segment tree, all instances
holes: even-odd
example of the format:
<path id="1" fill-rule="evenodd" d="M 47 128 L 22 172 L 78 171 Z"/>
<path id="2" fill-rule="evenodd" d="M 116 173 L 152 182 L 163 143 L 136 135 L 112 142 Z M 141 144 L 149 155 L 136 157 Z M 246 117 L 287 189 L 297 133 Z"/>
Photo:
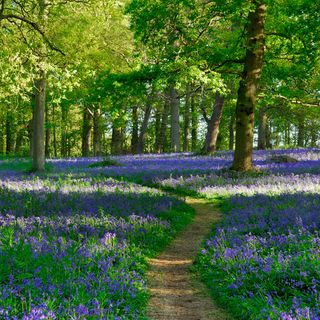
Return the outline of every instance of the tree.
<path id="1" fill-rule="evenodd" d="M 219 134 L 219 128 L 220 122 L 222 115 L 222 111 L 224 103 L 224 97 L 222 96 L 218 93 L 216 93 L 216 97 L 214 105 L 212 114 L 210 118 L 206 118 L 207 124 L 207 132 L 204 145 L 203 150 L 202 150 L 204 154 L 213 154 L 216 150 L 218 134 Z"/>
<path id="2" fill-rule="evenodd" d="M 265 25 L 265 19 L 267 7 L 264 1 L 253 0 L 254 10 L 249 13 L 248 20 L 248 24 L 246 28 L 247 38 L 246 52 L 244 68 L 241 78 L 236 108 L 236 140 L 234 157 L 232 169 L 239 171 L 248 171 L 253 169 L 252 160 L 253 136 L 254 116 L 257 94 L 257 89 L 262 70 L 265 46 L 265 37 L 264 33 Z"/>
<path id="3" fill-rule="evenodd" d="M 40 60 L 39 71 L 34 83 L 35 95 L 35 101 L 33 117 L 33 171 L 44 171 L 45 153 L 45 135 L 44 131 L 45 107 L 45 99 L 46 77 L 43 65 Z M 36 6 L 39 10 L 37 22 L 26 16 L 27 8 L 31 5 L 31 0 L 23 4 L 18 3 L 16 6 L 12 3 L 4 0 L 2 0 L 0 10 L 0 22 L 4 20 L 14 25 L 15 25 L 15 20 L 25 24 L 33 30 L 40 34 L 46 44 L 50 45 L 50 48 L 62 52 L 50 42 L 44 31 L 43 32 L 47 19 L 46 4 L 45 0 L 40 0 L 36 2 Z M 40 47 L 44 48 L 42 43 Z M 44 53 L 42 49 L 42 56 Z"/>

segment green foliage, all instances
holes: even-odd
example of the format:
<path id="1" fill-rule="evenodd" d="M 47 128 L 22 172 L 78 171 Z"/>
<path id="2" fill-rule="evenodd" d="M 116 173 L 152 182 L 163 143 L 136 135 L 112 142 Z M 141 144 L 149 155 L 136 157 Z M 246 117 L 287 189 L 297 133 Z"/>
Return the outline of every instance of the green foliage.
<path id="1" fill-rule="evenodd" d="M 121 166 L 121 164 L 117 161 L 108 157 L 104 157 L 104 159 L 103 160 L 98 162 L 94 162 L 87 167 L 93 168 L 100 167 L 117 166 Z"/>

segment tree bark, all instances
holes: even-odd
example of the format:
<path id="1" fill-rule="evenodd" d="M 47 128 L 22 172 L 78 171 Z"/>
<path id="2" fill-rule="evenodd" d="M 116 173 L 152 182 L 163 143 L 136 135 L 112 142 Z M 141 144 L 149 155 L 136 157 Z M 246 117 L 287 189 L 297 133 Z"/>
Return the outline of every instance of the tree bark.
<path id="1" fill-rule="evenodd" d="M 83 115 L 82 128 L 82 156 L 84 157 L 88 157 L 90 154 L 90 141 L 91 131 L 92 127 L 91 122 L 92 117 L 90 111 L 88 107 L 84 106 L 83 108 L 83 112 L 82 117 Z"/>
<path id="2" fill-rule="evenodd" d="M 264 35 L 265 18 L 267 7 L 263 0 L 253 0 L 254 7 L 254 11 L 250 12 L 248 18 L 248 24 L 246 28 L 247 36 L 247 43 L 246 54 L 243 73 L 241 78 L 236 107 L 236 143 L 232 168 L 233 170 L 242 171 L 249 171 L 253 169 L 252 159 L 253 141 L 254 118 L 257 90 L 262 70 L 265 46 Z"/>
<path id="3" fill-rule="evenodd" d="M 67 106 L 61 106 L 61 156 L 63 157 L 67 157 L 68 155 L 68 143 L 69 145 L 68 136 L 68 132 L 67 123 L 68 115 L 69 111 Z"/>
<path id="4" fill-rule="evenodd" d="M 45 115 L 46 93 L 46 86 L 47 82 L 45 70 L 41 67 L 37 78 L 35 81 L 35 103 L 33 117 L 33 142 L 32 146 L 33 156 L 32 170 L 36 172 L 40 172 L 45 170 Z M 39 0 L 39 16 L 43 29 L 47 24 L 46 0 Z M 40 49 L 42 57 L 46 55 L 46 49 L 43 43 Z"/>
<path id="5" fill-rule="evenodd" d="M 167 130 L 167 126 L 170 109 L 170 105 L 168 99 L 166 98 L 162 115 L 162 117 L 159 132 L 159 133 L 156 138 L 156 152 L 159 153 L 163 152 L 164 148 L 166 132 Z"/>
<path id="6" fill-rule="evenodd" d="M 33 119 L 33 115 L 31 119 L 28 123 L 28 130 L 29 146 L 29 153 L 30 157 L 33 157 L 33 132 L 34 128 Z M 34 110 L 33 113 L 34 115 Z"/>
<path id="7" fill-rule="evenodd" d="M 314 121 L 312 121 L 312 125 L 310 131 L 311 129 L 311 142 L 310 140 L 311 147 L 317 147 L 317 143 L 318 139 L 319 136 L 318 131 L 316 127 L 316 122 Z"/>
<path id="8" fill-rule="evenodd" d="M 132 127 L 131 146 L 131 152 L 132 154 L 136 154 L 138 153 L 139 137 L 139 127 L 138 118 L 139 120 L 138 111 L 138 106 L 136 105 L 135 104 L 132 108 Z"/>
<path id="9" fill-rule="evenodd" d="M 123 153 L 123 133 L 122 128 L 113 124 L 112 133 L 111 154 L 118 155 Z"/>
<path id="10" fill-rule="evenodd" d="M 274 133 L 275 141 L 275 148 L 278 149 L 280 145 L 280 133 L 278 128 L 277 127 Z"/>
<path id="11" fill-rule="evenodd" d="M 188 152 L 189 150 L 189 144 L 190 126 L 190 96 L 191 98 L 190 90 L 190 86 L 187 87 L 186 99 L 184 109 L 184 125 L 183 144 L 183 150 L 184 152 Z"/>
<path id="12" fill-rule="evenodd" d="M 44 72 L 42 71 L 38 80 L 35 81 L 35 105 L 33 119 L 33 167 L 32 165 L 33 171 L 45 171 L 45 113 L 46 91 L 46 77 Z"/>
<path id="13" fill-rule="evenodd" d="M 151 113 L 152 107 L 151 103 L 151 99 L 149 97 L 146 107 L 142 124 L 140 129 L 139 140 L 138 149 L 138 153 L 141 154 L 144 152 L 145 142 L 146 135 L 147 133 L 148 125 Z"/>
<path id="14" fill-rule="evenodd" d="M 271 134 L 271 125 L 269 120 L 268 123 L 268 124 L 266 128 L 266 148 L 268 149 L 272 149 Z"/>
<path id="15" fill-rule="evenodd" d="M 224 98 L 218 93 L 217 92 L 212 114 L 210 118 L 208 123 L 207 132 L 205 140 L 205 143 L 202 151 L 206 154 L 212 154 L 216 149 L 217 139 L 219 132 L 219 127 L 222 115 L 223 106 L 224 102 Z"/>
<path id="16" fill-rule="evenodd" d="M 170 94 L 171 114 L 171 151 L 174 152 L 180 152 L 180 125 L 179 120 L 180 104 L 180 100 L 174 87 L 170 87 Z"/>
<path id="17" fill-rule="evenodd" d="M 18 154 L 20 152 L 22 144 L 23 144 L 25 129 L 26 128 L 21 128 L 17 133 L 15 145 L 15 153 Z"/>
<path id="18" fill-rule="evenodd" d="M 305 118 L 304 114 L 299 114 L 298 117 L 298 134 L 297 143 L 298 147 L 304 147 L 305 143 Z"/>
<path id="19" fill-rule="evenodd" d="M 94 108 L 93 123 L 93 152 L 94 156 L 101 156 L 102 152 L 101 146 L 102 138 L 102 122 L 101 124 L 102 119 L 101 114 L 101 110 L 98 106 Z"/>
<path id="20" fill-rule="evenodd" d="M 50 153 L 51 145 L 51 125 L 49 117 L 49 112 L 47 107 L 45 110 L 45 155 L 47 158 L 51 156 L 51 151 Z"/>
<path id="21" fill-rule="evenodd" d="M 268 119 L 266 112 L 266 108 L 264 106 L 260 108 L 259 113 L 259 117 L 258 136 L 258 149 L 261 150 L 265 150 L 267 147 Z"/>
<path id="22" fill-rule="evenodd" d="M 13 152 L 14 150 L 14 130 L 13 125 L 14 127 L 13 121 L 14 123 L 14 118 L 11 112 L 9 111 L 6 116 L 6 154 L 9 154 Z"/>
<path id="23" fill-rule="evenodd" d="M 287 146 L 289 145 L 288 141 L 290 140 L 289 136 L 290 132 L 289 133 L 289 128 L 288 128 L 290 124 L 288 123 L 285 124 L 284 140 L 285 145 Z"/>
<path id="24" fill-rule="evenodd" d="M 198 112 L 196 108 L 195 100 L 195 96 L 192 96 L 191 101 L 191 143 L 191 151 L 194 152 L 197 150 L 198 142 Z"/>
<path id="25" fill-rule="evenodd" d="M 160 132 L 161 124 L 161 115 L 162 115 L 161 111 L 157 108 L 155 114 L 154 134 L 155 137 L 154 152 L 157 152 L 158 145 L 158 141 Z"/>
<path id="26" fill-rule="evenodd" d="M 234 150 L 234 140 L 235 136 L 234 138 L 235 121 L 235 114 L 231 114 L 230 118 L 229 127 L 229 150 Z"/>
<path id="27" fill-rule="evenodd" d="M 53 143 L 54 157 L 58 158 L 56 157 L 58 156 L 57 149 L 57 139 L 56 128 L 55 111 L 55 105 L 53 105 L 52 112 L 53 131 Z"/>
<path id="28" fill-rule="evenodd" d="M 2 155 L 5 151 L 4 149 L 5 147 L 5 123 L 2 122 L 4 121 L 1 121 L 0 126 L 0 152 Z"/>

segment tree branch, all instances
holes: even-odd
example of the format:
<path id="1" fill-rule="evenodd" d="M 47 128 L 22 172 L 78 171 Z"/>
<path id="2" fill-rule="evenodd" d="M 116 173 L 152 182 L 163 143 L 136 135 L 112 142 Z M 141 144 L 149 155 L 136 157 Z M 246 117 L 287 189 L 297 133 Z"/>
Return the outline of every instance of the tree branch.
<path id="1" fill-rule="evenodd" d="M 202 112 L 203 117 L 207 124 L 209 123 L 210 119 L 209 119 L 206 111 L 203 105 L 201 103 L 200 107 Z"/>
<path id="2" fill-rule="evenodd" d="M 276 97 L 280 98 L 289 102 L 290 103 L 296 104 L 308 107 L 320 107 L 320 101 L 316 102 L 317 101 L 313 102 L 306 102 L 296 99 L 290 99 L 286 97 L 281 95 L 277 95 Z"/>
<path id="3" fill-rule="evenodd" d="M 36 23 L 24 17 L 15 14 L 11 14 L 3 15 L 4 14 L 0 15 L 0 21 L 4 20 L 8 20 L 10 22 L 11 18 L 12 19 L 18 20 L 27 24 L 32 27 L 35 31 L 39 33 L 50 48 L 50 49 L 58 52 L 64 56 L 65 56 L 64 52 L 57 47 L 52 43 L 51 42 L 45 34 Z M 1 0 L 2 2 L 5 0 Z"/>
<path id="4" fill-rule="evenodd" d="M 275 32 L 266 32 L 265 35 L 268 36 L 275 36 L 283 38 L 290 40 L 292 40 L 292 37 L 287 34 Z"/>
<path id="5" fill-rule="evenodd" d="M 246 61 L 245 60 L 244 58 L 240 59 L 228 59 L 224 61 L 218 65 L 213 68 L 212 70 L 214 71 L 229 63 L 242 64 Z"/>

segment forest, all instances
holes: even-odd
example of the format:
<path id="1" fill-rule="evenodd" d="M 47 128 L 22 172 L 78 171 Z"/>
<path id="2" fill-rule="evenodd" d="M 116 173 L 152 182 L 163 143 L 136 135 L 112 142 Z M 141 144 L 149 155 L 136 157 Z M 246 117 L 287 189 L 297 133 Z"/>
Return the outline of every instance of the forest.
<path id="1" fill-rule="evenodd" d="M 319 141 L 319 3 L 310 1 L 287 1 L 272 2 L 267 10 L 268 3 L 245 1 L 220 2 L 200 1 L 38 1 L 3 1 L 1 13 L 1 69 L 0 115 L 1 131 L 0 149 L 3 154 L 38 155 L 33 168 L 43 170 L 44 157 L 98 156 L 107 154 L 150 153 L 189 151 L 206 154 L 212 153 L 216 150 L 236 149 L 236 166 L 241 170 L 252 169 L 241 156 L 242 151 L 254 148 L 262 149 L 298 147 L 316 147 Z"/>
<path id="2" fill-rule="evenodd" d="M 174 319 L 225 320 L 229 319 L 320 320 L 320 180 L 320 2 L 308 0 L 0 0 L 0 276 L 0 320 L 67 319 Z"/>

